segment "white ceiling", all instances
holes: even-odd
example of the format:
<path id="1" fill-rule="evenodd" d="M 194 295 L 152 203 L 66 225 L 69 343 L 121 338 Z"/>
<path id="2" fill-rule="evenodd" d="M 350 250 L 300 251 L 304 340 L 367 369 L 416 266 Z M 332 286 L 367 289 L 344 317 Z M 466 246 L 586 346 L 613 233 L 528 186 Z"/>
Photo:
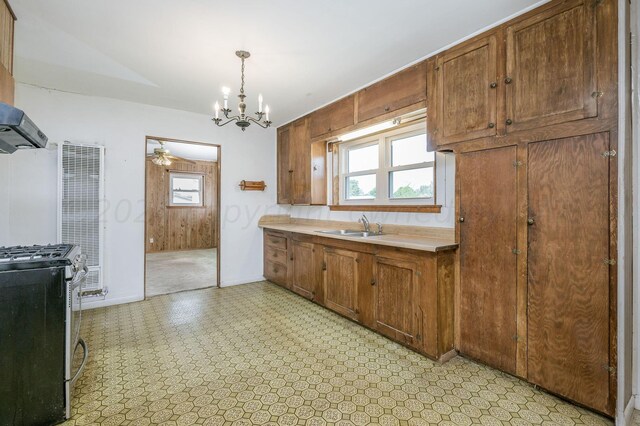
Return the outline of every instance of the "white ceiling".
<path id="1" fill-rule="evenodd" d="M 218 148 L 214 146 L 208 146 L 204 145 L 175 142 L 165 142 L 165 148 L 169 150 L 171 155 L 173 155 L 187 159 L 194 160 L 217 161 Z M 160 144 L 156 141 L 152 139 L 148 139 L 146 150 L 147 150 L 147 154 L 153 154 L 155 148 L 159 148 Z"/>
<path id="2" fill-rule="evenodd" d="M 346 1 L 288 0 L 10 0 L 17 16 L 15 50 L 15 76 L 18 81 L 61 90 L 120 99 L 209 114 L 216 99 L 223 100 L 219 89 L 225 85 L 232 88 L 232 107 L 235 108 L 240 75 L 240 61 L 233 53 L 239 49 L 249 50 L 252 55 L 246 62 L 246 90 L 251 113 L 257 106 L 257 96 L 260 91 L 272 109 L 272 120 L 278 125 L 327 103 L 471 34 L 536 4 L 539 0 L 352 0 Z"/>

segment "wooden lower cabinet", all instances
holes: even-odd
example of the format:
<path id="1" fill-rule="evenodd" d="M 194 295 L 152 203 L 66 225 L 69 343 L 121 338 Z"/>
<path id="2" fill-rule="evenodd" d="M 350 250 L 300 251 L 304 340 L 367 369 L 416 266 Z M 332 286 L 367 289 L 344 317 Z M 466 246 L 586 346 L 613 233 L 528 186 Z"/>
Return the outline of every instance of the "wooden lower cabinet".
<path id="1" fill-rule="evenodd" d="M 433 359 L 440 360 L 454 353 L 453 325 L 454 317 L 454 250 L 434 253 L 391 248 L 365 243 L 353 243 L 293 233 L 286 233 L 289 277 L 287 288 L 315 302 Z M 272 280 L 273 271 L 266 269 L 273 266 L 282 267 L 267 260 L 266 251 L 277 245 L 280 251 L 283 245 L 279 235 L 265 229 L 265 278 Z"/>
<path id="2" fill-rule="evenodd" d="M 289 287 L 289 281 L 287 241 L 287 236 L 281 232 L 264 232 L 264 270 L 263 274 L 266 279 L 284 287 Z"/>
<path id="3" fill-rule="evenodd" d="M 325 247 L 323 261 L 323 282 L 324 304 L 326 307 L 335 311 L 354 320 L 358 319 L 358 286 L 359 278 L 358 257 L 359 253 L 356 252 Z"/>
<path id="4" fill-rule="evenodd" d="M 291 249 L 292 253 L 291 260 L 292 277 L 290 285 L 291 290 L 306 298 L 313 300 L 316 296 L 317 282 L 317 275 L 315 272 L 315 249 L 313 243 L 292 240 L 291 245 Z"/>
<path id="5" fill-rule="evenodd" d="M 530 381 L 550 391 L 605 413 L 613 414 L 615 406 L 615 352 L 610 352 L 614 332 L 610 320 L 614 315 L 615 288 L 611 283 L 611 264 L 610 237 L 615 231 L 610 228 L 609 173 L 610 161 L 618 161 L 602 155 L 610 150 L 608 134 L 604 133 L 528 144 L 528 204 L 530 224 L 528 228 L 528 377 Z"/>
<path id="6" fill-rule="evenodd" d="M 459 349 L 461 353 L 486 364 L 512 374 L 516 374 L 516 348 L 517 338 L 516 305 L 516 234 L 517 205 L 516 192 L 516 146 L 460 154 L 458 163 L 459 175 L 460 282 L 459 331 Z"/>
<path id="7" fill-rule="evenodd" d="M 421 273 L 418 269 L 418 263 L 411 261 L 400 261 L 377 256 L 374 263 L 374 278 L 375 290 L 374 295 L 375 329 L 385 335 L 408 346 L 418 348 L 422 347 L 423 321 L 423 312 L 421 308 L 421 298 L 422 288 L 425 284 L 421 280 Z"/>

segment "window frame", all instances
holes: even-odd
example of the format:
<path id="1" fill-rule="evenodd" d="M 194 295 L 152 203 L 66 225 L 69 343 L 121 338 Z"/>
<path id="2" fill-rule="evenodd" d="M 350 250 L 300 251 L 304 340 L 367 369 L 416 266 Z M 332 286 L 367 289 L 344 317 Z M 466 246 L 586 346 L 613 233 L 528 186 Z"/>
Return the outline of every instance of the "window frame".
<path id="1" fill-rule="evenodd" d="M 339 205 L 348 206 L 380 206 L 435 205 L 436 195 L 436 170 L 437 164 L 435 151 L 433 161 L 398 166 L 392 167 L 392 141 L 423 134 L 426 136 L 426 128 L 423 122 L 391 129 L 372 135 L 365 136 L 351 141 L 339 143 L 338 148 L 338 163 Z M 393 198 L 390 192 L 392 181 L 391 172 L 410 170 L 414 170 L 431 167 L 433 171 L 433 197 Z M 376 174 L 376 197 L 365 199 L 347 199 L 345 191 L 347 177 L 354 176 L 371 175 Z M 378 168 L 348 173 L 348 152 L 354 149 L 368 147 L 366 146 L 378 145 Z"/>
<path id="2" fill-rule="evenodd" d="M 168 207 L 193 208 L 200 208 L 205 206 L 204 193 L 205 195 L 205 181 L 203 173 L 185 171 L 175 170 L 169 170 L 169 202 Z M 174 178 L 180 178 L 197 179 L 199 182 L 199 190 L 182 190 L 177 192 L 198 192 L 200 195 L 200 202 L 196 204 L 182 203 L 174 203 L 173 198 L 173 194 L 177 191 L 173 189 L 173 182 Z"/>

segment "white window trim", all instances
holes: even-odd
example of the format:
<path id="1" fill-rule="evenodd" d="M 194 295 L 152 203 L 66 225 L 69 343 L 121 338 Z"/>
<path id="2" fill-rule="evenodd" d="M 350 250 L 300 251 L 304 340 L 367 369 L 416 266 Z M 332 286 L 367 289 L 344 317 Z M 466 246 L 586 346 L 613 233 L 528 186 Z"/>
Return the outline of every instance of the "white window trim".
<path id="1" fill-rule="evenodd" d="M 194 172 L 169 171 L 169 207 L 204 207 L 204 175 L 200 173 Z M 197 178 L 199 181 L 199 187 L 198 191 L 196 191 L 200 193 L 200 203 L 196 204 L 182 203 L 173 203 L 173 178 L 185 178 L 192 179 Z M 195 191 L 181 191 L 184 192 L 197 192 Z"/>
<path id="2" fill-rule="evenodd" d="M 434 161 L 391 167 L 391 141 L 401 135 L 407 137 L 427 133 L 423 123 L 416 124 L 390 130 L 372 136 L 368 136 L 339 144 L 339 205 L 379 205 L 383 206 L 394 205 L 435 205 L 435 200 L 436 161 L 434 156 Z M 417 169 L 433 167 L 434 181 L 434 197 L 426 198 L 391 198 L 389 193 L 390 177 L 390 172 Z M 379 146 L 378 153 L 378 162 L 379 168 L 349 173 L 346 172 L 348 165 L 348 150 L 357 147 L 362 148 L 376 144 Z M 368 199 L 346 199 L 345 194 L 345 185 L 347 177 L 376 174 L 376 197 Z"/>

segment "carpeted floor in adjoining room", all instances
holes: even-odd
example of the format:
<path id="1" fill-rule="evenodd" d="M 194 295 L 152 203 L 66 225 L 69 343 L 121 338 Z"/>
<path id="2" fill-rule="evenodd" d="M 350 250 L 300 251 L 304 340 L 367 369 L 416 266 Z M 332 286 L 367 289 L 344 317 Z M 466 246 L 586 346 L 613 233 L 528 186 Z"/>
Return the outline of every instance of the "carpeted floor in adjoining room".
<path id="1" fill-rule="evenodd" d="M 606 425 L 611 421 L 547 394 L 516 378 L 459 357 L 444 364 L 438 364 L 271 283 L 261 282 L 220 289 L 207 289 L 160 296 L 146 301 L 86 311 L 83 317 L 82 334 L 89 344 L 90 356 L 86 369 L 76 385 L 70 425 L 103 424 L 229 425 L 272 424 L 293 425 L 356 424 L 416 425 L 421 424 L 515 424 Z"/>
<path id="2" fill-rule="evenodd" d="M 217 265 L 216 249 L 200 249 L 192 250 L 151 253 L 146 254 L 146 297 L 149 297 L 189 290 L 211 287 L 217 285 Z"/>

